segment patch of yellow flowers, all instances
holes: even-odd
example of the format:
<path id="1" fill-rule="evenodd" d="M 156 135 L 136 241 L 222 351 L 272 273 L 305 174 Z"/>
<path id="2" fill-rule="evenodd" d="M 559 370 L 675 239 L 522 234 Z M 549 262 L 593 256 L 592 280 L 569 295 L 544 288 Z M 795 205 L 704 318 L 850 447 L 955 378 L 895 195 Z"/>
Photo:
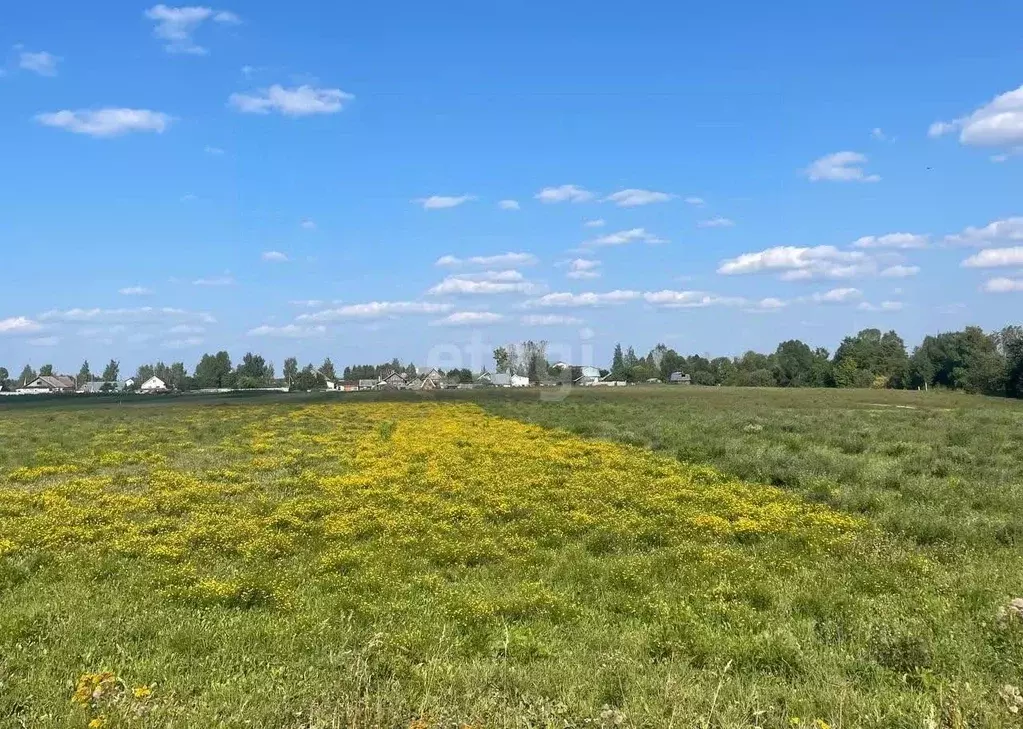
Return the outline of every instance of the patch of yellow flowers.
<path id="1" fill-rule="evenodd" d="M 142 429 L 116 422 L 65 441 L 63 449 L 36 450 L 0 471 L 0 561 L 35 553 L 66 569 L 87 569 L 101 558 L 131 568 L 171 598 L 207 605 L 287 607 L 299 571 L 322 579 L 384 585 L 398 578 L 431 588 L 440 570 L 524 563 L 563 548 L 581 547 L 593 554 L 675 550 L 680 559 L 697 559 L 709 566 L 726 564 L 752 540 L 793 541 L 807 558 L 853 536 L 860 524 L 853 518 L 771 487 L 747 484 L 634 447 L 593 441 L 492 416 L 472 404 L 351 403 L 302 406 L 242 406 L 153 411 Z M 557 614 L 565 608 L 558 596 L 540 585 L 525 593 L 523 609 Z M 478 610 L 486 614 L 517 609 L 476 596 Z M 31 427 L 14 417 L 5 427 Z"/>

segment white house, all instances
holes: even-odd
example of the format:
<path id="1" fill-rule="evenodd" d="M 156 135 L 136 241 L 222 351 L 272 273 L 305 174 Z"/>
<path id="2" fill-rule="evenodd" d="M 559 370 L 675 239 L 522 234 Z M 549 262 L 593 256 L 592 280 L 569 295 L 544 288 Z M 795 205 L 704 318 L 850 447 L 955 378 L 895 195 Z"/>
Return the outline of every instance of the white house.
<path id="1" fill-rule="evenodd" d="M 143 393 L 156 393 L 169 391 L 166 385 L 160 378 L 153 376 L 146 381 L 139 387 L 139 391 Z"/>
<path id="2" fill-rule="evenodd" d="M 528 377 L 514 374 L 500 373 L 490 375 L 490 383 L 496 387 L 525 387 L 529 386 L 529 381 Z"/>
<path id="3" fill-rule="evenodd" d="M 63 375 L 47 376 L 40 376 L 28 383 L 17 391 L 21 393 L 73 393 L 75 390 L 75 381 L 72 377 Z"/>

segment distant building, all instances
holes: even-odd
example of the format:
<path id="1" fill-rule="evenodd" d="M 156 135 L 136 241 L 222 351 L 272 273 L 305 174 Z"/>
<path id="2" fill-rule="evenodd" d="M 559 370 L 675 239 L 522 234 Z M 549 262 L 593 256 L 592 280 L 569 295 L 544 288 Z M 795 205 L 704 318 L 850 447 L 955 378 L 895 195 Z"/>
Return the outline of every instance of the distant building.
<path id="1" fill-rule="evenodd" d="M 85 383 L 82 387 L 78 389 L 78 393 L 89 394 L 94 394 L 120 391 L 122 388 L 120 383 L 112 381 L 95 381 Z"/>
<path id="2" fill-rule="evenodd" d="M 402 373 L 392 371 L 382 378 L 379 384 L 382 386 L 392 389 L 404 389 L 407 383 L 406 376 Z"/>
<path id="3" fill-rule="evenodd" d="M 165 382 L 156 376 L 153 376 L 147 380 L 139 387 L 139 391 L 143 393 L 156 393 L 167 392 L 168 388 Z"/>
<path id="4" fill-rule="evenodd" d="M 379 382 L 375 377 L 370 379 L 362 379 L 358 380 L 357 385 L 357 389 L 361 391 L 364 390 L 372 390 L 376 388 Z"/>
<path id="5" fill-rule="evenodd" d="M 669 383 L 673 384 L 690 385 L 691 383 L 691 377 L 689 374 L 685 374 L 681 372 L 672 372 L 669 378 Z"/>
<path id="6" fill-rule="evenodd" d="M 19 392 L 28 393 L 38 393 L 42 394 L 51 393 L 71 393 L 75 391 L 76 385 L 74 378 L 62 375 L 54 375 L 52 376 L 39 376 L 18 390 Z"/>
<path id="7" fill-rule="evenodd" d="M 496 387 L 526 387 L 530 384 L 528 377 L 514 374 L 503 373 L 491 374 L 484 375 L 489 377 L 489 384 Z"/>

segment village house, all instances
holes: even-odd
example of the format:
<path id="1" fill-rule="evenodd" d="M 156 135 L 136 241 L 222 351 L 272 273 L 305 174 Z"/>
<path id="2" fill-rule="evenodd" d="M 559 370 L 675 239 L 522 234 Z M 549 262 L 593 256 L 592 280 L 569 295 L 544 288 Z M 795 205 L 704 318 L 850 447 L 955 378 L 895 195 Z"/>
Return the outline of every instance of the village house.
<path id="1" fill-rule="evenodd" d="M 164 381 L 157 377 L 153 376 L 140 385 L 139 390 L 142 393 L 156 393 L 167 392 L 168 388 Z"/>
<path id="2" fill-rule="evenodd" d="M 28 383 L 17 391 L 30 394 L 35 393 L 45 394 L 62 393 L 73 393 L 76 388 L 76 383 L 73 377 L 62 375 L 54 375 L 50 376 L 40 376 Z"/>
<path id="3" fill-rule="evenodd" d="M 676 371 L 678 372 L 672 372 L 669 378 L 669 383 L 674 384 L 691 385 L 691 375 Z"/>
<path id="4" fill-rule="evenodd" d="M 528 377 L 514 374 L 504 373 L 499 373 L 493 374 L 484 372 L 477 380 L 479 384 L 497 387 L 526 387 L 530 385 Z"/>
<path id="5" fill-rule="evenodd" d="M 378 388 L 395 389 L 405 389 L 407 382 L 406 376 L 403 373 L 392 371 L 383 377 L 378 384 Z"/>
<path id="6" fill-rule="evenodd" d="M 114 381 L 95 381 L 84 383 L 77 391 L 78 393 L 87 394 L 95 394 L 113 392 L 117 392 L 122 390 L 122 384 Z"/>
<path id="7" fill-rule="evenodd" d="M 357 383 L 357 389 L 361 391 L 366 390 L 372 390 L 377 387 L 378 381 L 376 378 L 371 378 L 367 379 L 359 379 Z"/>

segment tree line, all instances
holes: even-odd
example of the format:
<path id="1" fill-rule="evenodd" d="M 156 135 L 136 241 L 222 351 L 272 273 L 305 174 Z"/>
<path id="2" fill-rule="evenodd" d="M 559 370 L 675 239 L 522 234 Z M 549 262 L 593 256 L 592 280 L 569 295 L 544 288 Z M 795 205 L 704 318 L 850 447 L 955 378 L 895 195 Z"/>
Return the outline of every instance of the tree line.
<path id="1" fill-rule="evenodd" d="M 749 351 L 738 357 L 719 357 L 711 359 L 697 355 L 684 356 L 660 343 L 644 357 L 638 357 L 631 346 L 624 353 L 620 345 L 615 348 L 609 375 L 611 379 L 642 382 L 652 379 L 667 381 L 673 371 L 689 374 L 693 383 L 698 385 L 920 389 L 938 387 L 996 396 L 1023 397 L 1023 326 L 1008 326 L 997 332 L 985 333 L 981 328 L 972 326 L 961 330 L 928 336 L 910 352 L 897 332 L 866 329 L 843 339 L 832 356 L 825 348 L 813 349 L 801 340 L 790 340 L 780 343 L 772 354 Z"/>
<path id="2" fill-rule="evenodd" d="M 833 355 L 825 348 L 812 348 L 800 340 L 783 341 L 771 354 L 749 351 L 738 357 L 685 356 L 660 343 L 642 357 L 631 347 L 616 345 L 609 369 L 599 370 L 606 378 L 640 384 L 651 380 L 668 381 L 674 371 L 688 374 L 694 384 L 710 386 L 813 387 L 924 389 L 938 387 L 996 396 L 1023 397 L 1023 326 L 1009 326 L 989 334 L 973 326 L 927 337 L 910 352 L 897 332 L 865 329 L 842 340 Z M 135 388 L 155 375 L 174 391 L 205 389 L 244 389 L 287 386 L 303 390 L 323 388 L 328 380 L 379 380 L 393 371 L 413 376 L 417 368 L 394 359 L 389 362 L 346 366 L 340 376 L 329 356 L 317 367 L 310 363 L 300 369 L 297 357 L 286 358 L 279 378 L 272 362 L 248 351 L 238 363 L 233 363 L 228 351 L 204 354 L 190 374 L 184 362 L 142 364 L 133 375 Z M 547 359 L 547 342 L 531 340 L 494 349 L 495 371 L 524 375 L 537 384 L 579 375 L 579 366 L 566 371 L 555 369 Z M 113 359 L 95 376 L 86 360 L 75 377 L 79 387 L 91 382 L 119 382 L 122 373 L 119 362 Z M 27 364 L 15 380 L 5 367 L 0 367 L 0 383 L 8 389 L 22 388 L 38 376 L 55 374 L 53 364 L 44 364 L 37 372 Z M 466 369 L 453 369 L 444 374 L 451 383 L 473 383 L 479 374 Z"/>

